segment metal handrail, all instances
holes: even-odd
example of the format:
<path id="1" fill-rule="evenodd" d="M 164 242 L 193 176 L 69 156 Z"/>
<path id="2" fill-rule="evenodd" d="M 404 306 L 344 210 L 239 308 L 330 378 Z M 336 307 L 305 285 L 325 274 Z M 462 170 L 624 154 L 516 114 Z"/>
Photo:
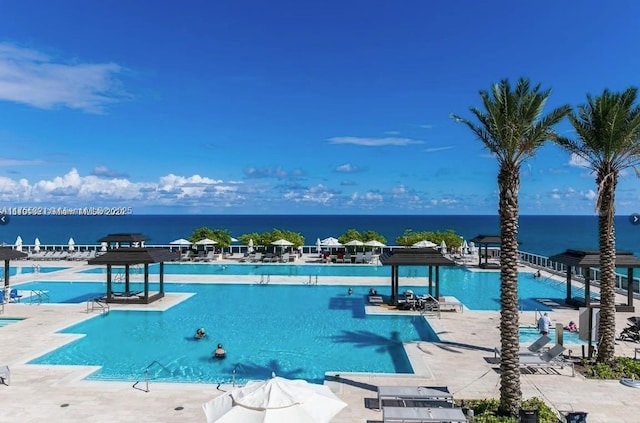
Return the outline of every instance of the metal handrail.
<path id="1" fill-rule="evenodd" d="M 37 304 L 40 304 L 45 301 L 50 303 L 50 298 L 48 293 L 46 291 L 38 290 L 31 290 L 29 296 L 30 304 L 37 302 Z M 35 297 L 37 301 L 34 301 L 34 297 Z"/>
<path id="2" fill-rule="evenodd" d="M 161 367 L 164 370 L 171 374 L 171 371 L 165 366 L 155 359 L 154 361 L 149 364 L 145 369 L 145 379 L 146 388 L 142 391 L 149 392 L 150 392 L 149 387 L 149 369 L 154 366 L 157 365 Z M 137 388 L 138 383 L 140 383 L 140 381 L 136 381 L 132 387 L 132 388 L 136 389 L 140 389 L 141 388 Z"/>
<path id="3" fill-rule="evenodd" d="M 87 304 L 87 313 L 92 312 L 96 309 L 96 305 L 100 310 L 104 315 L 110 311 L 110 307 L 108 303 L 102 301 L 102 297 L 95 297 L 88 300 L 86 306 Z"/>

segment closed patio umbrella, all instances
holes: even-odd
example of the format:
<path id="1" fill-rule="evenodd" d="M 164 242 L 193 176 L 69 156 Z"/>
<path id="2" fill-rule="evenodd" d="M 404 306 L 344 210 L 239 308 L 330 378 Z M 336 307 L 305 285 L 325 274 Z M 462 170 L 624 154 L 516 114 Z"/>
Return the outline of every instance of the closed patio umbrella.
<path id="1" fill-rule="evenodd" d="M 18 235 L 15 242 L 15 250 L 20 251 L 22 251 L 23 243 L 23 242 L 22 238 Z"/>
<path id="2" fill-rule="evenodd" d="M 34 247 L 33 251 L 35 252 L 39 252 L 40 250 L 40 246 L 41 244 L 39 238 L 35 238 L 34 245 Z"/>
<path id="3" fill-rule="evenodd" d="M 75 243 L 75 242 L 73 238 L 70 238 L 68 242 L 68 251 L 70 252 L 74 251 Z"/>

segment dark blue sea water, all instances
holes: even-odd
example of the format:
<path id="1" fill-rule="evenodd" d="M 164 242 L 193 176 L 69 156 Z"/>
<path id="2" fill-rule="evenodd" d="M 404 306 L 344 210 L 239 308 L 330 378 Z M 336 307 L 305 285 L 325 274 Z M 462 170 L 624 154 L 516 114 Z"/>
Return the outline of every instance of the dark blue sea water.
<path id="1" fill-rule="evenodd" d="M 166 244 L 175 239 L 189 237 L 193 230 L 200 227 L 227 229 L 235 238 L 246 233 L 270 231 L 274 228 L 299 232 L 304 236 L 306 245 L 315 245 L 316 238 L 337 237 L 351 228 L 361 231 L 374 230 L 386 237 L 388 245 L 396 245 L 396 238 L 402 235 L 407 228 L 416 231 L 436 231 L 452 229 L 468 240 L 480 234 L 499 234 L 499 221 L 497 216 L 406 215 L 128 215 L 124 216 L 43 216 L 12 216 L 8 224 L 0 226 L 0 241 L 12 246 L 20 235 L 25 245 L 33 244 L 37 236 L 43 245 L 66 244 L 71 236 L 78 245 L 95 245 L 98 239 L 110 233 L 141 233 L 150 238 L 148 244 Z M 588 249 L 598 249 L 597 216 L 521 216 L 519 235 L 521 250 L 544 255 L 556 254 L 569 248 Z M 618 216 L 616 220 L 617 249 L 631 251 L 640 256 L 640 225 L 632 225 L 628 216 Z"/>

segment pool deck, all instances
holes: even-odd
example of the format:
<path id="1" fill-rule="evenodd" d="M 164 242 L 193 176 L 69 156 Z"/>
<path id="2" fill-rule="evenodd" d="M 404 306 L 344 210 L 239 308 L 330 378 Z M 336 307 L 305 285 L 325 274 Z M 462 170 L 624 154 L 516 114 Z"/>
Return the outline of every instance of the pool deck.
<path id="1" fill-rule="evenodd" d="M 87 381 L 82 378 L 93 369 L 83 366 L 26 365 L 28 361 L 69 341 L 78 335 L 56 334 L 56 331 L 90 317 L 99 312 L 87 313 L 86 304 L 30 304 L 26 302 L 5 304 L 3 318 L 25 317 L 29 319 L 0 328 L 0 366 L 9 365 L 11 372 L 11 386 L 0 385 L 0 422 L 40 422 L 45 421 L 109 423 L 116 422 L 206 422 L 201 404 L 233 387 L 204 384 L 168 384 L 151 382 L 147 393 L 144 381 L 133 388 L 132 383 Z M 438 343 L 419 342 L 406 344 L 406 350 L 415 371 L 413 375 L 352 374 L 342 372 L 338 378 L 327 377 L 326 383 L 348 406 L 331 421 L 338 423 L 363 422 L 382 422 L 382 414 L 377 407 L 377 387 L 382 385 L 447 386 L 456 399 L 499 398 L 499 377 L 493 351 L 499 344 L 499 311 L 473 311 L 465 309 L 426 317 L 441 339 Z M 588 380 L 577 374 L 573 378 L 568 368 L 547 372 L 523 373 L 521 380 L 523 398 L 540 397 L 558 412 L 587 411 L 589 422 L 636 422 L 640 411 L 637 390 L 622 385 L 616 380 Z M 72 266 L 71 270 L 49 273 L 20 275 L 12 277 L 13 284 L 34 280 L 103 280 L 104 275 L 76 274 L 78 268 L 86 266 L 85 262 L 39 262 L 44 266 Z M 183 294 L 171 294 L 150 305 L 112 305 L 111 309 L 122 308 L 165 309 L 184 299 Z M 558 308 L 549 313 L 553 322 L 578 321 L 578 311 L 570 308 Z M 215 276 L 170 275 L 170 281 L 223 282 Z M 617 340 L 616 355 L 632 357 L 640 344 Z M 365 286 L 388 285 L 387 278 L 351 278 L 347 284 Z M 535 325 L 535 312 L 521 312 L 520 325 Z M 635 314 L 618 312 L 617 317 L 617 333 L 628 325 L 626 319 Z M 321 284 L 346 284 L 343 278 L 323 277 Z M 389 312 L 388 308 L 380 305 L 368 305 L 368 313 Z M 269 283 L 292 283 L 289 277 L 272 277 Z M 257 283 L 255 276 L 235 278 L 234 282 Z M 581 346 L 567 346 L 573 356 L 581 356 Z"/>

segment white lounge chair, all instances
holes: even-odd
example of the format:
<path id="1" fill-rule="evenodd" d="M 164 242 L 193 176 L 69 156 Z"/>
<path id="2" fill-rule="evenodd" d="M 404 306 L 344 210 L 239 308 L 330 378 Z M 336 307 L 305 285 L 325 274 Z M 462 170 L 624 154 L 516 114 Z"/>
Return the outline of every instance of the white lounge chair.
<path id="1" fill-rule="evenodd" d="M 366 251 L 363 259 L 364 263 L 371 263 L 373 258 L 372 251 Z"/>
<path id="2" fill-rule="evenodd" d="M 537 340 L 527 347 L 522 347 L 518 350 L 520 355 L 528 355 L 541 354 L 543 347 L 547 345 L 551 340 L 547 335 L 541 335 Z M 496 347 L 494 350 L 494 357 L 498 357 L 500 354 L 500 348 Z"/>
<path id="3" fill-rule="evenodd" d="M 364 263 L 364 254 L 363 252 L 360 252 L 356 253 L 354 264 L 355 263 Z"/>
<path id="4" fill-rule="evenodd" d="M 565 349 L 562 345 L 556 344 L 554 347 L 542 354 L 528 354 L 520 355 L 520 367 L 525 367 L 558 368 L 571 367 L 572 372 L 572 376 L 575 376 L 575 371 L 573 362 L 565 359 L 562 355 Z"/>
<path id="5" fill-rule="evenodd" d="M 384 400 L 396 400 L 405 401 L 409 400 L 418 401 L 443 401 L 447 402 L 447 407 L 454 407 L 453 396 L 446 386 L 438 387 L 410 386 L 378 386 L 378 403 L 381 408 Z"/>
<path id="6" fill-rule="evenodd" d="M 441 408 L 419 407 L 383 407 L 383 423 L 390 423 L 419 422 L 421 423 L 436 422 L 447 422 L 466 423 L 467 419 L 461 408 Z"/>

